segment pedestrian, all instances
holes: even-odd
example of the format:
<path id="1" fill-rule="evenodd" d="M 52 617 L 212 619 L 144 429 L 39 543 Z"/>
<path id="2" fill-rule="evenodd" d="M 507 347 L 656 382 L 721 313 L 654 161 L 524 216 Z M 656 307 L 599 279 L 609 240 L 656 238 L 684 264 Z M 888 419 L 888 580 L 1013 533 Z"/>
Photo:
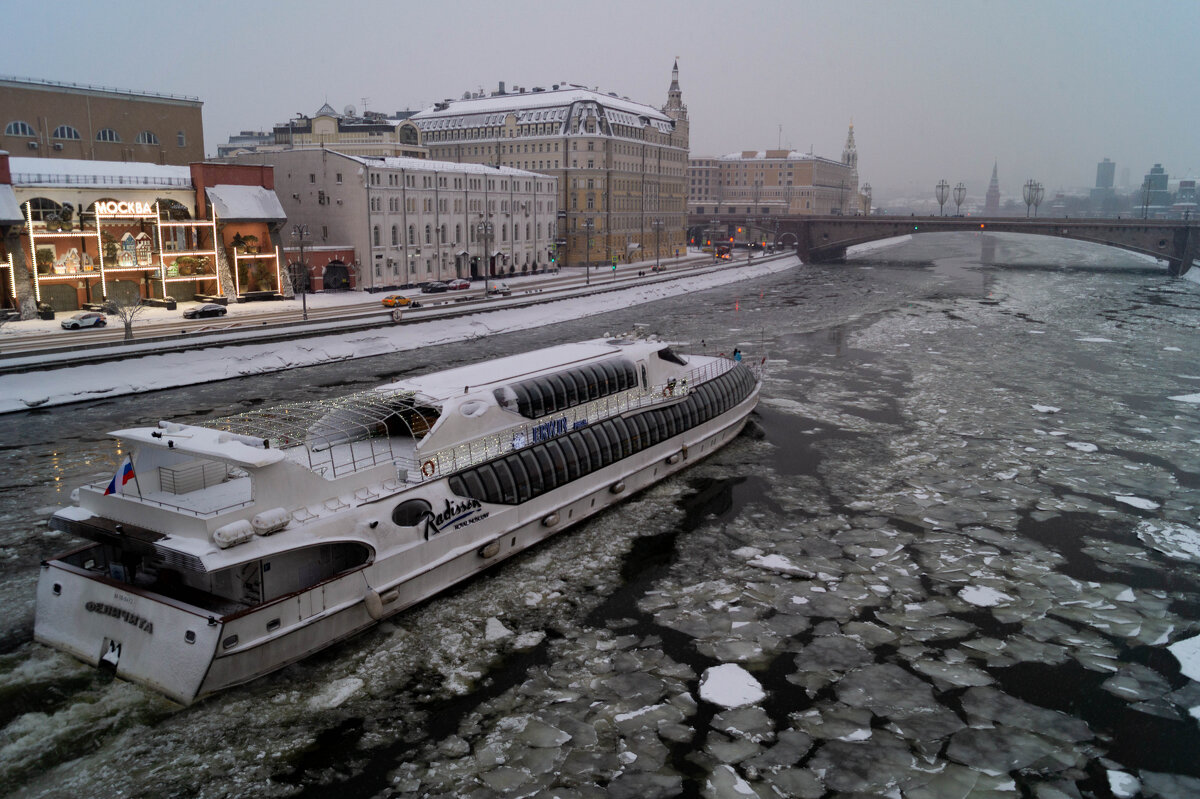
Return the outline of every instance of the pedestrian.
<path id="1" fill-rule="evenodd" d="M 735 362 L 739 362 L 743 359 L 739 348 L 735 348 L 733 352 L 733 358 Z"/>

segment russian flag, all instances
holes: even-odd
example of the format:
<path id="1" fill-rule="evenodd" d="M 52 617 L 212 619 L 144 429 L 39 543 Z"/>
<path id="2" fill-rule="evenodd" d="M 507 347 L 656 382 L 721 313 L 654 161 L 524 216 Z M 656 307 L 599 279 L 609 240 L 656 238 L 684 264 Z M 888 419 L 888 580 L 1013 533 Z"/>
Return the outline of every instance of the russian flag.
<path id="1" fill-rule="evenodd" d="M 113 478 L 110 482 L 104 493 L 106 495 L 122 493 L 124 485 L 135 478 L 131 455 L 126 455 Z"/>

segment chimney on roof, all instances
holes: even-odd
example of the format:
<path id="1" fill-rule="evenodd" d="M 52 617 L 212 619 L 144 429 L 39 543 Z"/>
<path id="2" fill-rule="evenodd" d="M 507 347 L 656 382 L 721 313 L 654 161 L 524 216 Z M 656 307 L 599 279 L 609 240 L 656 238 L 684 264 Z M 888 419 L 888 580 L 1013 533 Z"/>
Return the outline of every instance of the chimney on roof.
<path id="1" fill-rule="evenodd" d="M 505 94 L 505 82 L 500 80 L 498 88 L 498 92 L 501 96 Z"/>

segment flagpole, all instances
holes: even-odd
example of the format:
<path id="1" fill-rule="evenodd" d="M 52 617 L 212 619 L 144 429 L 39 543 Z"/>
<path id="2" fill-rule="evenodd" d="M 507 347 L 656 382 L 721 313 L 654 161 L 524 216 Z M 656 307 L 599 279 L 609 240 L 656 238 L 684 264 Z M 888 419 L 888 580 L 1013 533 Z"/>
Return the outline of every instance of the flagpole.
<path id="1" fill-rule="evenodd" d="M 131 472 L 132 472 L 136 488 L 140 499 L 142 498 L 140 487 L 140 482 L 137 476 L 136 470 L 133 465 L 131 452 L 127 457 L 129 458 Z"/>

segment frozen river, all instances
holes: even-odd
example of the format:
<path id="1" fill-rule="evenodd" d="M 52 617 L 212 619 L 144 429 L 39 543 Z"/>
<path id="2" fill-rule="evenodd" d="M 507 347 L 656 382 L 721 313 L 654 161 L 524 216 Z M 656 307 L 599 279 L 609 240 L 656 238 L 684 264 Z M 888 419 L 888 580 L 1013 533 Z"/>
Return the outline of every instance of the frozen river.
<path id="1" fill-rule="evenodd" d="M 0 427 L 0 792 L 20 797 L 657 797 L 1192 797 L 1200 795 L 1200 690 L 1167 646 L 1200 634 L 1200 287 L 1123 253 L 1039 238 L 933 234 L 838 265 L 803 266 L 776 276 L 495 339 L 6 417 Z M 345 393 L 396 377 L 631 327 L 645 322 L 689 350 L 768 352 L 770 372 L 755 422 L 739 440 L 677 477 L 477 580 L 402 614 L 337 649 L 186 710 L 32 643 L 33 593 L 39 561 L 71 543 L 44 523 L 77 484 L 111 473 L 117 462 L 103 431 L 165 418 L 202 419 L 276 402 Z"/>

